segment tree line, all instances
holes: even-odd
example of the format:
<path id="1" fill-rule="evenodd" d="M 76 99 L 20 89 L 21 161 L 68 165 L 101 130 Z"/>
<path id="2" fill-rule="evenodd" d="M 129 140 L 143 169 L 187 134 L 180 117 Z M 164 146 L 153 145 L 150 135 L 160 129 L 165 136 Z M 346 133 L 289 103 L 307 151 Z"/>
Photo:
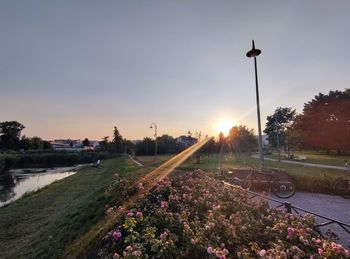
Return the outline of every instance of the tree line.
<path id="1" fill-rule="evenodd" d="M 28 138 L 25 136 L 21 137 L 21 133 L 25 126 L 17 121 L 5 121 L 0 123 L 0 149 L 7 150 L 21 150 L 19 149 L 27 150 L 31 149 L 32 150 L 46 150 L 53 149 L 49 141 L 43 140 L 39 137 Z"/>
<path id="2" fill-rule="evenodd" d="M 304 104 L 303 110 L 299 115 L 292 107 L 278 107 L 273 114 L 267 116 L 266 126 L 264 132 L 267 134 L 270 146 L 282 148 L 287 154 L 291 149 L 304 149 L 309 148 L 329 151 L 336 150 L 339 154 L 344 153 L 350 150 L 350 88 L 343 91 L 331 91 L 327 94 L 319 93 L 310 101 Z M 243 152 L 257 150 L 257 139 L 252 130 L 243 125 L 232 127 L 227 137 L 222 134 L 216 139 L 209 141 L 203 148 L 201 152 L 209 153 L 226 152 Z M 50 142 L 43 140 L 38 137 L 27 138 L 26 136 L 21 136 L 21 131 L 26 127 L 17 121 L 0 122 L 0 150 L 18 150 L 22 149 L 26 150 L 33 149 L 47 150 L 52 148 Z M 147 137 L 141 141 L 134 143 L 122 137 L 117 127 L 114 127 L 113 136 L 111 142 L 108 136 L 104 137 L 99 142 L 99 151 L 105 151 L 111 153 L 126 153 L 140 155 L 153 155 L 155 152 L 155 140 Z M 174 137 L 165 134 L 156 138 L 158 149 L 157 154 L 169 154 L 181 152 L 186 147 L 177 142 Z M 86 138 L 83 142 L 83 146 L 90 146 L 89 140 Z"/>
<path id="3" fill-rule="evenodd" d="M 305 103 L 302 112 L 298 115 L 295 109 L 288 107 L 278 107 L 273 114 L 268 116 L 265 130 L 264 131 L 268 136 L 269 142 L 273 147 L 277 147 L 277 137 L 278 135 L 279 145 L 286 153 L 293 149 L 313 149 L 324 150 L 328 152 L 335 151 L 339 154 L 344 154 L 350 150 L 350 88 L 343 91 L 331 91 L 327 94 L 318 93 L 311 101 Z"/>

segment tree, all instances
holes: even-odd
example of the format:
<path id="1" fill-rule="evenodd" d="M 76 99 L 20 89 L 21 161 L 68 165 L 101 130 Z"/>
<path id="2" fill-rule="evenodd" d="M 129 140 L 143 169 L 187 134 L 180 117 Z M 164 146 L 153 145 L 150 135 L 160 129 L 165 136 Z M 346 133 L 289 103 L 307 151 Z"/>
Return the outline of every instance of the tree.
<path id="1" fill-rule="evenodd" d="M 90 142 L 88 138 L 85 138 L 82 143 L 83 146 L 86 147 L 90 146 Z"/>
<path id="2" fill-rule="evenodd" d="M 232 127 L 227 137 L 227 142 L 229 146 L 232 151 L 241 152 L 251 151 L 257 147 L 257 139 L 254 135 L 253 129 L 249 130 L 246 126 L 242 125 L 239 125 L 241 126 L 236 126 Z"/>
<path id="3" fill-rule="evenodd" d="M 26 127 L 20 123 L 16 121 L 3 121 L 5 122 L 0 122 L 0 148 L 9 149 L 17 149 L 20 147 L 19 146 L 21 131 Z"/>
<path id="4" fill-rule="evenodd" d="M 279 144 L 284 147 L 285 152 L 289 152 L 290 137 L 290 132 L 291 126 L 295 118 L 296 114 L 295 109 L 290 108 L 278 107 L 272 115 L 267 116 L 267 120 L 266 127 L 264 131 L 268 136 L 269 142 L 272 146 L 277 147 L 277 133 L 278 135 Z"/>
<path id="5" fill-rule="evenodd" d="M 160 137 L 157 138 L 157 145 L 158 145 L 157 149 L 157 153 L 160 154 L 167 154 L 174 153 L 177 151 L 176 140 L 171 136 L 165 134 Z"/>
<path id="6" fill-rule="evenodd" d="M 154 140 L 148 137 L 147 137 L 143 139 L 143 140 L 136 144 L 136 155 L 154 155 L 155 149 L 155 145 Z"/>
<path id="7" fill-rule="evenodd" d="M 29 139 L 29 149 L 36 150 L 42 150 L 43 148 L 43 140 L 39 137 L 33 137 Z"/>
<path id="8" fill-rule="evenodd" d="M 113 152 L 116 153 L 123 153 L 125 151 L 123 138 L 119 132 L 116 126 L 114 127 L 113 140 Z"/>
<path id="9" fill-rule="evenodd" d="M 328 151 L 332 150 L 336 150 L 340 153 L 350 149 L 350 89 L 346 89 L 343 91 L 331 91 L 325 95 L 321 93 L 317 95 L 310 101 L 304 104 L 303 112 L 296 119 L 293 128 L 297 131 L 301 132 L 304 136 L 303 141 L 304 145 L 314 148 L 324 149 Z"/>
<path id="10" fill-rule="evenodd" d="M 109 142 L 108 140 L 109 138 L 110 137 L 106 136 L 102 138 L 102 141 L 99 141 L 99 145 L 101 150 L 106 151 L 108 150 L 108 146 Z"/>

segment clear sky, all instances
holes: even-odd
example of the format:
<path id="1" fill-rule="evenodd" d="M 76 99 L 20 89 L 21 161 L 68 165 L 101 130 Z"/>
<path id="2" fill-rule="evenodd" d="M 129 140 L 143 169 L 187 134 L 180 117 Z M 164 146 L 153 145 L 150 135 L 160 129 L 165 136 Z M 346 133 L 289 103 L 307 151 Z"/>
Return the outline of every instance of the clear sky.
<path id="1" fill-rule="evenodd" d="M 123 136 L 129 139 L 139 139 L 153 134 L 149 127 L 151 122 L 157 123 L 160 134 L 181 135 L 189 130 L 211 135 L 215 133 L 213 126 L 220 118 L 227 118 L 256 130 L 257 126 L 256 118 L 254 68 L 253 60 L 246 57 L 246 53 L 251 47 L 251 40 L 255 39 L 256 47 L 261 49 L 262 53 L 258 58 L 259 85 L 263 127 L 267 116 L 279 106 L 296 108 L 300 113 L 304 104 L 320 92 L 327 93 L 331 90 L 343 90 L 350 87 L 350 52 L 348 48 L 350 41 L 350 1 L 301 0 L 297 1 L 164 1 L 102 1 L 49 1 L 21 1 L 0 1 L 0 121 L 16 120 L 27 126 L 23 133 L 28 136 L 39 136 L 45 139 L 64 138 L 81 138 L 99 139 L 112 134 L 113 126 L 117 126 Z"/>

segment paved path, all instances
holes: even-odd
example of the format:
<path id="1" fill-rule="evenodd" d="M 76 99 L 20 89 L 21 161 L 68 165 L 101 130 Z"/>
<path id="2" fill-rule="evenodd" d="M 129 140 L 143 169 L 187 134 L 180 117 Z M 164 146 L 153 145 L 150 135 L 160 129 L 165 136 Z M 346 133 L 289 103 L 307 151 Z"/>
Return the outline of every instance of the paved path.
<path id="1" fill-rule="evenodd" d="M 271 208 L 275 208 L 283 203 L 288 202 L 294 206 L 322 216 L 333 219 L 345 224 L 349 225 L 349 227 L 344 226 L 349 232 L 350 230 L 350 199 L 346 199 L 339 196 L 316 193 L 296 192 L 295 195 L 287 199 L 281 199 L 277 197 L 270 193 L 266 198 L 271 198 L 280 202 L 268 200 L 269 205 Z M 320 228 L 323 234 L 330 230 L 337 235 L 339 239 L 337 242 L 350 249 L 350 233 L 347 233 L 342 227 L 337 224 L 332 224 L 321 227 Z M 316 219 L 319 224 L 330 221 L 316 216 Z M 302 211 L 298 211 L 302 216 L 306 213 Z M 226 182 L 225 182 L 226 185 L 235 186 Z M 253 199 L 264 199 L 257 197 Z M 281 209 L 285 209 L 282 205 Z M 294 210 L 292 214 L 296 214 Z"/>
<path id="2" fill-rule="evenodd" d="M 136 164 L 141 167 L 143 167 L 143 164 L 142 164 L 136 160 L 130 155 L 128 155 L 129 159 L 131 160 Z"/>
<path id="3" fill-rule="evenodd" d="M 289 202 L 293 205 L 321 215 L 327 217 L 328 217 L 346 224 L 350 225 L 350 199 L 345 199 L 339 196 L 329 195 L 325 194 L 313 193 L 297 192 L 295 195 L 287 199 L 279 199 L 280 201 L 285 202 Z M 350 234 L 343 230 L 340 226 L 335 224 L 331 224 L 320 228 L 324 234 L 328 229 L 334 232 L 339 236 L 339 242 L 348 248 L 350 248 Z M 271 201 L 269 203 L 271 207 L 276 207 L 278 203 Z M 327 221 L 320 218 L 316 218 L 319 223 L 323 223 Z M 276 199 L 275 195 L 270 197 Z M 350 228 L 347 229 L 350 231 Z"/>
<path id="4" fill-rule="evenodd" d="M 279 162 L 285 163 L 301 165 L 314 167 L 325 168 L 341 170 L 345 171 L 346 169 L 346 167 L 344 166 L 340 166 L 328 165 L 322 164 L 310 163 L 298 161 L 284 160 L 283 159 Z M 274 161 L 278 161 L 278 159 L 264 157 L 264 160 Z M 251 156 L 255 158 L 259 158 L 259 155 L 255 154 Z"/>

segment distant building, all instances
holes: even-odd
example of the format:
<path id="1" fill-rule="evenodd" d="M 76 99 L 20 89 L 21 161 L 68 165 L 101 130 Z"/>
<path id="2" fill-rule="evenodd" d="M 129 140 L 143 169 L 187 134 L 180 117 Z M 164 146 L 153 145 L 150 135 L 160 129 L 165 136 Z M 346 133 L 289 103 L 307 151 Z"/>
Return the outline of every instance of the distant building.
<path id="1" fill-rule="evenodd" d="M 188 147 L 194 145 L 196 142 L 197 144 L 198 139 L 196 138 L 194 138 L 190 136 L 181 136 L 177 138 L 176 139 L 176 143 L 182 146 L 183 147 Z"/>
<path id="2" fill-rule="evenodd" d="M 55 140 L 50 142 L 54 150 L 58 150 L 75 151 L 81 151 L 85 148 L 82 147 L 82 143 L 80 140 L 62 139 L 55 139 Z"/>
<path id="3" fill-rule="evenodd" d="M 75 151 L 83 151 L 81 150 L 87 151 L 91 151 L 96 150 L 99 146 L 99 141 L 95 140 L 90 140 L 89 143 L 90 144 L 88 147 L 84 147 L 82 142 L 81 140 L 63 139 L 55 139 L 54 141 L 50 141 L 51 144 L 54 150 L 58 150 Z"/>

